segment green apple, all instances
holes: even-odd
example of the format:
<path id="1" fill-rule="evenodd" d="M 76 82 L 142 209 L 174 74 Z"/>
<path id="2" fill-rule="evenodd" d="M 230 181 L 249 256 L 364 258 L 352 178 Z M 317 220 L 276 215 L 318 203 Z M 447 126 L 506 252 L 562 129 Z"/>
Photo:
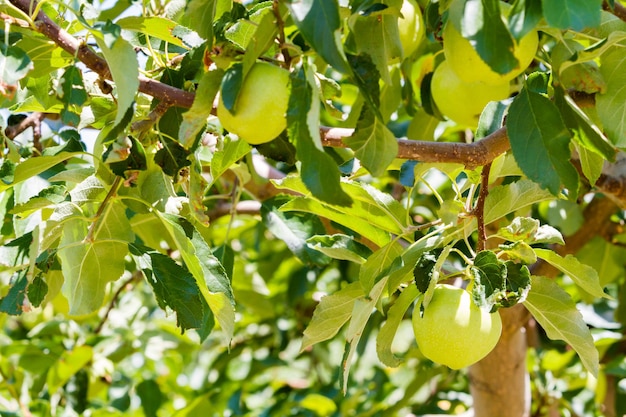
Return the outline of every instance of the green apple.
<path id="1" fill-rule="evenodd" d="M 518 59 L 518 66 L 506 74 L 500 74 L 491 69 L 482 59 L 472 45 L 469 40 L 465 39 L 452 22 L 448 21 L 443 31 L 444 49 L 445 56 L 451 67 L 464 82 L 481 82 L 491 84 L 501 84 L 511 80 L 523 72 L 530 64 L 534 58 L 538 45 L 538 34 L 536 30 L 529 31 L 518 43 L 514 41 L 513 55 Z M 501 9 L 506 16 L 510 10 L 510 5 L 501 1 Z M 454 0 L 449 8 L 459 7 L 464 0 Z"/>
<path id="2" fill-rule="evenodd" d="M 472 128 L 477 128 L 480 115 L 487 104 L 491 101 L 498 101 L 507 98 L 510 92 L 509 81 L 496 85 L 492 85 L 479 82 L 464 82 L 452 69 L 446 59 L 435 69 L 431 83 L 431 92 L 433 99 L 441 113 L 458 124 Z"/>
<path id="3" fill-rule="evenodd" d="M 485 357 L 496 345 L 501 335 L 502 325 L 499 313 L 490 313 L 479 308 L 472 300 L 470 293 L 463 289 L 445 284 L 437 284 L 431 301 L 424 309 L 423 315 L 420 315 L 420 306 L 424 297 L 419 298 L 412 317 L 412 322 L 418 347 L 424 356 L 433 361 L 447 366 L 453 369 L 459 369 L 469 366 Z"/>
<path id="4" fill-rule="evenodd" d="M 233 112 L 227 109 L 220 96 L 217 111 L 217 115 L 220 122 L 225 129 L 251 144 L 256 145 L 268 142 L 277 137 L 287 127 L 286 116 L 290 92 L 289 83 L 289 72 L 281 67 L 264 62 L 259 62 L 254 64 L 247 74 L 239 92 L 235 107 Z"/>
<path id="5" fill-rule="evenodd" d="M 404 54 L 404 58 L 414 53 L 421 42 L 424 40 L 425 36 L 424 22 L 421 10 L 419 6 L 415 0 L 404 0 L 400 11 L 402 16 L 398 18 L 398 23 L 399 35 Z"/>

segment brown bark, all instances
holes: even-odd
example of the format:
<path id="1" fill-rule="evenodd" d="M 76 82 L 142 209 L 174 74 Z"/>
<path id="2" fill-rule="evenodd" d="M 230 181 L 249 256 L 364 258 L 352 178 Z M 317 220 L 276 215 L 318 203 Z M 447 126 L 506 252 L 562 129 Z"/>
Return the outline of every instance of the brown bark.
<path id="1" fill-rule="evenodd" d="M 528 319 L 528 312 L 521 304 L 511 308 L 500 310 L 503 326 L 503 330 L 500 340 L 493 351 L 483 359 L 469 368 L 470 388 L 473 399 L 474 417 L 528 417 L 530 412 L 530 389 L 529 378 L 526 367 L 526 338 L 523 325 Z"/>

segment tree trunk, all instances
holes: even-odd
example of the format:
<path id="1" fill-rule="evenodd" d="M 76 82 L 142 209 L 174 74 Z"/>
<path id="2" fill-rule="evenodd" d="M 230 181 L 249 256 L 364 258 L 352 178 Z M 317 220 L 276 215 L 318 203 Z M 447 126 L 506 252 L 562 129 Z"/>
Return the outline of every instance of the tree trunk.
<path id="1" fill-rule="evenodd" d="M 526 366 L 526 337 L 524 329 L 524 325 L 528 318 L 528 313 L 522 304 L 512 308 L 500 310 L 503 326 L 502 336 L 496 347 L 489 355 L 469 369 L 470 387 L 473 398 L 474 417 L 528 417 L 530 413 L 530 390 L 529 377 Z"/>

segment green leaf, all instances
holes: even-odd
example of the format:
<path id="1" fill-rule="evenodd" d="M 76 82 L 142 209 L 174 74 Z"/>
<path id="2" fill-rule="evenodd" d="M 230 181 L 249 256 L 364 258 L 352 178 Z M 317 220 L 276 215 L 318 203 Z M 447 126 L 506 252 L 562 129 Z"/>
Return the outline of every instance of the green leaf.
<path id="1" fill-rule="evenodd" d="M 60 85 L 57 91 L 57 96 L 63 101 L 64 108 L 61 114 L 62 121 L 67 124 L 77 126 L 80 121 L 80 113 L 84 104 L 89 99 L 84 85 L 81 71 L 75 66 L 69 66 L 62 75 L 59 81 Z"/>
<path id="2" fill-rule="evenodd" d="M 240 160 L 247 154 L 249 153 L 252 148 L 244 140 L 230 140 L 226 138 L 222 149 L 215 152 L 211 159 L 211 168 L 212 184 L 218 179 L 234 164 Z"/>
<path id="3" fill-rule="evenodd" d="M 67 191 L 65 187 L 60 185 L 54 185 L 40 191 L 37 195 L 31 198 L 25 203 L 15 205 L 13 209 L 9 210 L 12 214 L 22 214 L 23 218 L 27 214 L 29 214 L 39 209 L 52 206 L 61 203 L 66 199 Z"/>
<path id="4" fill-rule="evenodd" d="M 476 305 L 492 310 L 496 304 L 501 295 L 506 290 L 506 284 L 507 268 L 504 262 L 500 261 L 492 251 L 481 251 L 475 256 L 474 265 L 470 268 L 473 278 L 472 297 Z"/>
<path id="5" fill-rule="evenodd" d="M 308 66 L 301 66 L 298 70 L 291 73 L 291 90 L 287 114 L 288 136 L 294 142 L 296 149 L 296 154 L 301 163 L 300 170 L 302 179 L 308 190 L 317 198 L 323 201 L 337 205 L 347 206 L 351 204 L 351 199 L 342 188 L 340 182 L 340 170 L 330 155 L 326 154 L 322 146 L 319 129 L 320 109 L 320 100 L 318 91 L 315 85 L 314 74 L 312 68 Z"/>
<path id="6" fill-rule="evenodd" d="M 114 141 L 103 155 L 103 161 L 108 164 L 112 172 L 119 176 L 127 176 L 129 171 L 142 171 L 147 169 L 147 159 L 145 150 L 142 144 L 138 140 L 131 136 L 123 141 L 124 145 L 119 147 L 119 141 Z M 157 163 L 162 163 L 168 167 L 169 158 L 164 163 L 163 159 L 166 159 L 172 152 L 170 149 L 164 150 L 160 149 L 154 157 Z M 177 144 L 178 148 L 183 149 Z M 167 144 L 164 148 L 167 149 Z"/>
<path id="7" fill-rule="evenodd" d="M 392 367 L 400 366 L 401 360 L 394 355 L 391 349 L 394 338 L 399 326 L 407 311 L 419 294 L 417 287 L 409 285 L 401 293 L 389 309 L 387 315 L 387 319 L 381 328 L 377 336 L 376 342 L 376 346 L 378 357 L 385 366 Z"/>
<path id="8" fill-rule="evenodd" d="M 437 250 L 427 251 L 422 254 L 413 269 L 413 275 L 415 279 L 416 288 L 422 293 L 425 293 L 429 286 L 434 272 L 434 268 L 441 253 L 441 249 L 435 249 Z"/>
<path id="9" fill-rule="evenodd" d="M 538 260 L 535 253 L 530 245 L 522 241 L 518 241 L 510 243 L 497 245 L 502 252 L 506 254 L 509 259 L 513 260 L 517 260 L 524 264 L 529 265 L 533 264 Z"/>
<path id="10" fill-rule="evenodd" d="M 516 263 L 512 261 L 505 261 L 507 272 L 505 292 L 497 299 L 497 306 L 508 308 L 525 300 L 531 287 L 531 277 L 530 272 L 527 266 L 522 264 Z"/>
<path id="11" fill-rule="evenodd" d="M 626 55 L 623 50 L 623 46 L 615 46 L 602 56 L 600 70 L 607 85 L 606 93 L 596 95 L 596 102 L 598 114 L 601 121 L 604 131 L 613 144 L 620 148 L 626 148 L 626 90 L 623 85 L 626 85 Z"/>
<path id="12" fill-rule="evenodd" d="M 384 123 L 370 111 L 368 107 L 365 107 L 361 115 L 360 119 L 352 136 L 343 140 L 346 144 L 355 151 L 355 155 L 360 161 L 363 166 L 374 176 L 380 176 L 384 174 L 387 168 L 396 157 L 398 152 L 398 145 L 397 140 L 394 135 Z"/>
<path id="13" fill-rule="evenodd" d="M 349 54 L 347 57 L 353 72 L 353 81 L 358 87 L 367 105 L 363 109 L 360 115 L 360 119 L 364 117 L 363 112 L 368 110 L 381 120 L 384 120 L 380 111 L 380 74 L 370 56 L 366 54 L 356 55 Z"/>
<path id="14" fill-rule="evenodd" d="M 569 161 L 571 155 L 569 147 L 570 133 L 562 120 L 559 112 L 555 105 L 547 98 L 524 87 L 513 101 L 510 107 L 506 125 L 512 151 L 519 166 L 528 177 L 550 191 L 553 195 L 558 195 L 562 183 L 575 195 L 578 188 L 578 173 Z"/>
<path id="15" fill-rule="evenodd" d="M 100 35 L 95 37 L 98 44 L 109 66 L 110 72 L 116 87 L 118 108 L 115 123 L 119 123 L 124 117 L 127 111 L 131 109 L 137 92 L 139 87 L 139 66 L 134 48 L 126 41 L 119 36 L 112 44 L 108 44 L 103 37 Z"/>
<path id="16" fill-rule="evenodd" d="M 47 374 L 46 381 L 49 394 L 54 394 L 69 381 L 72 376 L 73 376 L 86 366 L 93 358 L 93 350 L 91 346 L 83 345 L 75 347 L 73 350 L 63 352 L 63 353 L 56 362 L 49 370 Z"/>
<path id="17" fill-rule="evenodd" d="M 161 405 L 164 399 L 162 392 L 158 383 L 153 379 L 145 379 L 138 384 L 135 388 L 137 394 L 141 400 L 141 404 L 145 417 L 157 417 L 157 412 Z"/>
<path id="18" fill-rule="evenodd" d="M 84 152 L 74 152 L 70 153 L 66 152 L 62 152 L 53 156 L 43 156 L 36 158 L 30 158 L 25 160 L 16 166 L 13 175 L 13 182 L 9 184 L 4 183 L 0 184 L 0 191 L 3 191 L 19 183 L 32 177 L 36 176 L 60 163 L 70 159 L 75 156 L 81 155 Z M 10 180 L 12 163 L 4 161 L 3 163 L 0 174 L 3 174 L 5 179 Z"/>
<path id="19" fill-rule="evenodd" d="M 220 0 L 189 0 L 186 5 L 185 15 L 189 20 L 189 26 L 193 29 L 203 38 L 209 42 L 209 48 L 213 40 L 213 23 L 216 13 L 217 5 Z"/>
<path id="20" fill-rule="evenodd" d="M 264 3 L 265 7 L 261 7 L 255 12 L 250 15 L 250 22 L 253 26 L 254 30 L 247 38 L 245 42 L 244 51 L 243 64 L 246 72 L 251 68 L 259 57 L 267 51 L 274 44 L 278 29 L 276 22 L 276 18 L 271 3 Z M 246 20 L 241 20 L 238 22 L 249 22 Z"/>
<path id="21" fill-rule="evenodd" d="M 121 277 L 126 269 L 125 258 L 128 253 L 128 247 L 127 243 L 135 240 L 122 203 L 109 202 L 101 217 L 94 223 L 88 223 L 79 217 L 66 221 L 63 227 L 63 232 L 59 245 L 58 256 L 61 262 L 62 269 L 65 280 L 63 284 L 62 291 L 69 303 L 69 315 L 84 315 L 94 312 L 103 305 L 107 285 Z M 88 231 L 88 224 L 95 230 L 89 241 L 85 241 Z"/>
<path id="22" fill-rule="evenodd" d="M 536 27 L 543 17 L 543 13 L 540 0 L 519 0 L 514 2 L 508 17 L 508 27 L 515 40 L 519 42 L 524 36 Z"/>
<path id="23" fill-rule="evenodd" d="M 593 296 L 599 298 L 608 297 L 600 285 L 599 277 L 595 269 L 587 265 L 581 263 L 576 257 L 569 255 L 562 257 L 552 250 L 535 248 L 536 255 L 544 260 L 568 276 L 581 288 Z"/>
<path id="24" fill-rule="evenodd" d="M 527 217 L 516 217 L 509 225 L 499 230 L 496 234 L 500 238 L 513 242 L 521 241 L 530 244 L 543 243 L 552 244 L 556 243 L 564 245 L 565 243 L 561 234 L 557 229 L 549 225 L 540 225 L 539 220 Z"/>
<path id="25" fill-rule="evenodd" d="M 4 159 L 0 168 L 0 178 L 4 184 L 4 185 L 8 185 L 14 182 L 16 167 L 16 163 L 8 159 Z"/>
<path id="26" fill-rule="evenodd" d="M 191 149 L 196 142 L 197 135 L 203 131 L 206 127 L 208 118 L 211 114 L 213 110 L 213 103 L 216 95 L 219 90 L 224 72 L 221 68 L 204 73 L 201 77 L 194 97 L 194 101 L 191 108 L 183 114 L 183 120 L 179 128 L 179 141 L 182 146 L 187 149 Z"/>
<path id="27" fill-rule="evenodd" d="M 157 38 L 174 45 L 182 47 L 185 46 L 179 37 L 174 36 L 174 32 L 178 25 L 177 23 L 167 18 L 158 16 L 127 16 L 115 21 L 115 23 L 123 29 L 141 33 L 152 38 Z M 187 7 L 191 8 L 194 2 L 190 2 Z M 213 25 L 208 25 L 210 29 Z M 193 18 L 189 20 L 194 22 Z"/>
<path id="28" fill-rule="evenodd" d="M 316 393 L 308 393 L 299 403 L 300 406 L 305 409 L 314 412 L 316 416 L 323 417 L 327 417 L 333 415 L 337 410 L 338 406 L 335 401 L 323 395 Z"/>
<path id="29" fill-rule="evenodd" d="M 403 250 L 402 246 L 396 241 L 391 241 L 390 243 L 374 252 L 360 268 L 359 273 L 359 279 L 366 293 L 369 293 L 379 281 L 388 276 L 402 265 L 402 261 L 401 257 Z"/>
<path id="30" fill-rule="evenodd" d="M 539 202 L 554 199 L 551 193 L 539 187 L 539 185 L 532 181 L 524 179 L 510 184 L 497 186 L 490 190 L 485 202 L 484 212 L 485 224 L 491 223 L 509 214 Z"/>
<path id="31" fill-rule="evenodd" d="M 309 212 L 327 218 L 353 230 L 381 247 L 390 241 L 389 232 L 397 235 L 404 234 L 404 223 L 406 219 L 403 207 L 389 195 L 384 194 L 365 184 L 354 182 L 343 182 L 343 188 L 353 200 L 352 207 L 341 207 L 327 205 L 310 198 L 302 197 L 296 197 L 282 206 L 280 210 L 295 210 Z M 302 194 L 306 193 L 306 187 L 295 177 L 288 177 L 276 183 L 279 188 L 292 190 Z"/>
<path id="32" fill-rule="evenodd" d="M 351 70 L 346 60 L 341 43 L 341 35 L 342 23 L 339 11 L 339 7 L 336 0 L 303 0 L 299 1 L 291 1 L 285 2 L 295 23 L 304 38 L 322 58 L 336 70 L 345 74 L 350 74 Z"/>
<path id="33" fill-rule="evenodd" d="M 25 295 L 28 282 L 27 275 L 26 277 L 27 270 L 23 270 L 16 274 L 15 274 L 8 292 L 6 296 L 0 299 L 0 311 L 14 316 L 22 314 L 22 310 L 24 305 Z"/>
<path id="34" fill-rule="evenodd" d="M 77 130 L 71 129 L 66 129 L 59 132 L 59 135 L 63 141 L 60 145 L 47 147 L 43 150 L 43 155 L 52 156 L 56 155 L 62 152 L 81 152 L 86 150 L 85 145 L 81 139 L 80 134 Z"/>
<path id="35" fill-rule="evenodd" d="M 581 263 L 588 265 L 598 272 L 600 286 L 604 287 L 608 284 L 616 282 L 622 277 L 624 269 L 622 260 L 626 258 L 626 248 L 612 244 L 598 235 L 587 242 L 585 245 L 576 255 Z"/>
<path id="36" fill-rule="evenodd" d="M 561 29 L 571 29 L 575 31 L 580 31 L 584 29 L 599 26 L 600 22 L 602 5 L 602 0 L 542 0 L 543 11 L 545 19 L 549 25 Z"/>
<path id="37" fill-rule="evenodd" d="M 359 282 L 353 282 L 335 293 L 323 297 L 315 310 L 311 321 L 305 330 L 302 341 L 301 352 L 315 344 L 330 339 L 335 336 L 343 325 L 349 320 L 352 315 L 355 301 L 364 295 L 363 288 Z"/>
<path id="38" fill-rule="evenodd" d="M 469 0 L 453 2 L 450 10 L 449 23 L 453 24 L 462 36 L 469 40 L 481 58 L 497 73 L 505 74 L 516 68 L 519 63 L 513 54 L 514 44 L 511 34 L 502 19 L 499 0 Z"/>
<path id="39" fill-rule="evenodd" d="M 201 295 L 220 325 L 228 340 L 232 339 L 235 318 L 234 299 L 229 278 L 224 268 L 216 257 L 212 253 L 208 245 L 194 226 L 186 218 L 162 213 L 159 217 L 167 232 L 175 244 Z"/>
<path id="40" fill-rule="evenodd" d="M 312 237 L 307 240 L 307 244 L 312 248 L 334 259 L 345 260 L 359 264 L 363 264 L 373 252 L 368 247 L 355 240 L 354 237 L 341 234 L 335 234 L 333 235 L 317 235 Z"/>
<path id="41" fill-rule="evenodd" d="M 8 46 L 3 43 L 0 46 L 0 80 L 2 80 L 0 84 L 2 91 L 6 91 L 7 94 L 11 95 L 15 94 L 19 81 L 27 75 L 34 67 L 33 63 L 27 53 L 17 46 Z"/>
<path id="42" fill-rule="evenodd" d="M 355 352 L 366 325 L 386 285 L 387 280 L 383 279 L 376 284 L 367 295 L 355 300 L 348 328 L 346 331 L 346 342 L 348 347 L 344 353 L 342 363 L 343 371 L 341 377 L 344 395 L 347 392 L 349 372 L 352 364 L 352 358 Z"/>
<path id="43" fill-rule="evenodd" d="M 239 92 L 243 84 L 245 77 L 244 66 L 239 63 L 235 63 L 228 68 L 223 75 L 221 82 L 220 93 L 220 99 L 224 105 L 225 108 L 234 113 L 237 112 L 235 108 Z"/>
<path id="44" fill-rule="evenodd" d="M 579 145 L 610 161 L 614 161 L 617 151 L 615 147 L 604 134 L 601 130 L 578 106 L 570 96 L 564 94 L 561 89 L 555 89 L 555 103 L 561 112 L 564 121 L 568 128 L 573 130 L 575 134 L 574 138 Z"/>
<path id="45" fill-rule="evenodd" d="M 190 152 L 182 146 L 178 141 L 174 141 L 164 136 L 161 139 L 162 148 L 158 150 L 154 156 L 154 162 L 161 167 L 163 171 L 166 175 L 173 176 L 177 175 L 180 170 L 192 164 L 188 157 Z"/>
<path id="46" fill-rule="evenodd" d="M 138 265 L 144 273 L 154 292 L 157 300 L 161 308 L 169 307 L 176 312 L 177 324 L 184 331 L 188 329 L 196 329 L 202 326 L 205 313 L 200 291 L 195 280 L 190 272 L 170 258 L 160 253 L 144 248 L 140 249 L 133 244 L 131 250 Z"/>
<path id="47" fill-rule="evenodd" d="M 106 192 L 105 188 L 96 175 L 91 175 L 75 186 L 69 193 L 72 202 L 78 206 L 80 206 L 90 202 L 99 202 Z"/>
<path id="48" fill-rule="evenodd" d="M 369 55 L 381 75 L 381 78 L 387 83 L 391 82 L 389 70 L 389 64 L 393 59 L 398 58 L 402 55 L 402 46 L 400 42 L 398 26 L 398 12 L 397 7 L 394 12 L 391 8 L 387 7 L 378 12 L 364 14 L 359 12 L 353 13 L 348 21 L 351 31 L 351 38 L 355 44 L 357 53 Z"/>
<path id="49" fill-rule="evenodd" d="M 35 307 L 39 307 L 48 293 L 48 286 L 46 282 L 42 277 L 42 274 L 38 274 L 33 278 L 32 282 L 28 285 L 27 290 L 27 296 L 30 303 Z"/>
<path id="50" fill-rule="evenodd" d="M 315 250 L 308 245 L 307 240 L 317 234 L 323 233 L 325 229 L 318 216 L 311 214 L 305 214 L 280 211 L 278 207 L 285 202 L 285 198 L 277 198 L 262 203 L 261 212 L 264 224 L 272 234 L 283 241 L 287 246 L 304 264 L 311 265 L 325 265 L 330 262 L 330 258 Z"/>
<path id="51" fill-rule="evenodd" d="M 569 344 L 578 354 L 585 368 L 594 376 L 598 374 L 599 362 L 599 356 L 590 332 L 575 304 L 568 293 L 552 280 L 544 277 L 533 276 L 530 290 L 523 304 L 529 311 L 546 332 L 547 336 L 553 340 L 562 340 Z"/>

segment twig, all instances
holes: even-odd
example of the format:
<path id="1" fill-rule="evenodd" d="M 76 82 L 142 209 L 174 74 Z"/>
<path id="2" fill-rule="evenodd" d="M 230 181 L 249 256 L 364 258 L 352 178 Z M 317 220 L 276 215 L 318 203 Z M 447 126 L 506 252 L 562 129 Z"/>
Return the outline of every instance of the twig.
<path id="1" fill-rule="evenodd" d="M 287 47 L 285 47 L 286 43 L 286 40 L 284 32 L 284 23 L 282 17 L 280 13 L 280 4 L 278 0 L 273 0 L 273 12 L 275 16 L 276 20 L 276 24 L 278 29 L 278 38 L 280 43 L 280 47 L 286 67 L 289 68 L 291 61 L 291 57 Z"/>
<path id="2" fill-rule="evenodd" d="M 82 43 L 57 25 L 44 13 L 40 11 L 34 19 L 38 31 L 53 41 L 70 55 L 75 56 L 89 68 L 101 76 L 106 79 L 112 80 L 112 78 L 109 67 L 105 59 L 96 54 L 88 45 Z M 139 91 L 161 100 L 169 102 L 174 105 L 186 108 L 190 108 L 194 99 L 194 94 L 157 81 L 140 76 L 139 79 Z M 37 7 L 37 2 L 33 0 L 10 0 L 10 2 L 25 13 L 30 15 L 32 10 Z"/>
<path id="3" fill-rule="evenodd" d="M 109 191 L 104 199 L 100 205 L 95 215 L 92 223 L 89 227 L 88 232 L 84 240 L 85 243 L 92 243 L 95 236 L 96 226 L 99 220 L 107 206 L 109 201 L 116 195 L 119 187 L 122 182 L 122 177 L 116 176 L 114 181 Z"/>
<path id="4" fill-rule="evenodd" d="M 140 133 L 140 134 L 149 130 L 167 111 L 173 105 L 166 101 L 160 101 L 151 111 L 146 119 L 139 120 L 135 122 L 131 125 L 131 130 Z"/>
<path id="5" fill-rule="evenodd" d="M 481 174 L 481 185 L 477 201 L 472 213 L 477 218 L 477 230 L 478 236 L 477 235 L 476 253 L 485 250 L 486 234 L 484 215 L 484 206 L 486 198 L 488 194 L 489 172 L 490 174 L 491 163 L 487 163 L 483 168 Z"/>
<path id="6" fill-rule="evenodd" d="M 33 112 L 17 124 L 9 126 L 5 129 L 5 134 L 8 138 L 12 140 L 27 129 L 31 127 L 36 131 L 38 130 L 39 138 L 41 137 L 40 125 L 42 120 L 46 117 L 46 114 L 41 112 Z M 34 135 L 38 132 L 34 132 Z"/>
<path id="7" fill-rule="evenodd" d="M 141 277 L 141 271 L 137 270 L 125 281 L 120 286 L 116 291 L 111 299 L 103 316 L 96 328 L 94 330 L 94 334 L 98 335 L 100 333 L 110 314 L 121 294 L 124 289 L 134 281 Z"/>
<path id="8" fill-rule="evenodd" d="M 241 201 L 234 205 L 229 203 L 223 202 L 218 203 L 215 207 L 206 213 L 209 217 L 211 222 L 219 218 L 227 215 L 231 215 L 233 212 L 239 214 L 255 215 L 260 213 L 261 205 L 260 201 L 252 200 L 245 200 Z"/>

